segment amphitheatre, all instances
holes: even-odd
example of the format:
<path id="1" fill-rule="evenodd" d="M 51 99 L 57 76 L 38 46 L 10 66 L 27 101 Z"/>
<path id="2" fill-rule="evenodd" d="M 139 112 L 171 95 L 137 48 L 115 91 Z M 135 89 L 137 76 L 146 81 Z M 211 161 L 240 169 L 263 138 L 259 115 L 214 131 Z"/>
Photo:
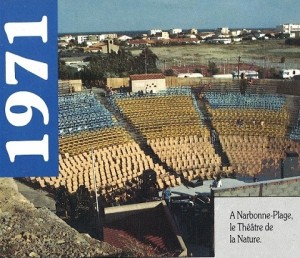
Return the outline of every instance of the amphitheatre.
<path id="1" fill-rule="evenodd" d="M 59 175 L 55 177 L 32 177 L 21 180 L 32 187 L 45 190 L 55 196 L 62 188 L 67 195 L 73 195 L 85 188 L 89 196 L 94 197 L 96 191 L 101 200 L 101 205 L 107 212 L 110 207 L 130 205 L 152 201 L 160 201 L 161 192 L 166 185 L 172 188 L 189 185 L 192 181 L 209 182 L 218 177 L 244 181 L 245 185 L 234 190 L 212 191 L 214 196 L 299 196 L 299 178 L 299 164 L 294 164 L 293 171 L 289 176 L 283 175 L 283 165 L 289 154 L 299 157 L 300 151 L 300 99 L 299 80 L 259 79 L 250 82 L 236 79 L 215 79 L 208 77 L 198 79 L 166 77 L 166 89 L 155 93 L 131 93 L 130 87 L 122 88 L 115 86 L 108 89 L 74 90 L 73 81 L 59 81 Z M 276 190 L 270 189 L 262 194 L 261 188 L 257 191 L 260 181 L 266 182 L 270 180 L 277 180 Z M 151 184 L 155 189 L 154 194 L 146 189 L 144 182 L 148 172 L 151 176 Z M 161 252 L 179 255 L 178 250 L 169 246 Z M 105 251 L 106 255 L 121 253 L 112 247 L 111 252 Z M 281 185 L 280 179 L 294 177 Z M 70 208 L 66 205 L 63 209 L 67 214 Z M 245 91 L 241 92 L 241 86 L 245 82 Z M 124 79 L 119 79 L 119 85 L 123 85 Z M 291 168 L 286 168 L 287 172 L 291 173 Z"/>
<path id="2" fill-rule="evenodd" d="M 172 190 L 182 186 L 187 186 L 194 181 L 209 182 L 218 177 L 223 178 L 225 187 L 207 193 L 211 198 L 219 196 L 299 196 L 299 163 L 293 164 L 293 168 L 286 167 L 284 177 L 282 167 L 290 153 L 297 156 L 300 152 L 299 103 L 298 81 L 268 80 L 254 80 L 246 89 L 245 94 L 240 92 L 241 80 L 220 80 L 209 78 L 194 79 L 193 83 L 190 78 L 167 78 L 167 89 L 156 93 L 133 94 L 123 89 L 103 91 L 98 89 L 70 92 L 72 86 L 71 82 L 60 82 L 59 112 L 59 176 L 48 178 L 27 178 L 29 182 L 37 187 L 54 191 L 63 187 L 71 194 L 77 193 L 82 185 L 94 196 L 95 188 L 107 213 L 110 207 L 126 207 L 141 202 L 158 201 L 165 186 L 170 186 Z M 156 195 L 145 191 L 145 172 L 155 173 L 154 180 Z M 243 186 L 226 188 L 226 179 L 245 182 Z M 198 236 L 202 244 L 206 242 L 210 243 L 211 231 L 206 228 L 204 240 Z M 193 86 L 181 86 L 187 82 Z M 209 228 L 214 226 L 208 222 Z"/>

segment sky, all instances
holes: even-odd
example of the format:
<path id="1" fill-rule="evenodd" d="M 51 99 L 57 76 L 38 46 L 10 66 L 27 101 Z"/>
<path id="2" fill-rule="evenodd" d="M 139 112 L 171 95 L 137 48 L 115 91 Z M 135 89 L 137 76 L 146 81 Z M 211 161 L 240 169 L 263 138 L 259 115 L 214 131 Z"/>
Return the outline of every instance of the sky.
<path id="1" fill-rule="evenodd" d="M 177 28 L 188 29 L 192 28 L 203 29 L 215 29 L 220 27 L 239 28 L 275 28 L 277 25 L 285 23 L 300 23 L 300 0 L 58 0 L 58 30 L 60 33 L 73 32 L 103 32 L 124 31 L 158 29 L 168 30 L 172 28 Z"/>

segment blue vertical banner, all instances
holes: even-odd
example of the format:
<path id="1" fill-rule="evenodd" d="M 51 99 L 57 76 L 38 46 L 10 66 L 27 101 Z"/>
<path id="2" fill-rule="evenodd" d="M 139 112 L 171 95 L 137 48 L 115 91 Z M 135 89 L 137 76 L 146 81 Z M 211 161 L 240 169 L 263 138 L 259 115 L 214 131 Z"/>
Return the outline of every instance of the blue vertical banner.
<path id="1" fill-rule="evenodd" d="M 0 177 L 58 176 L 58 86 L 57 33 L 57 0 L 0 0 L 0 7 Z"/>

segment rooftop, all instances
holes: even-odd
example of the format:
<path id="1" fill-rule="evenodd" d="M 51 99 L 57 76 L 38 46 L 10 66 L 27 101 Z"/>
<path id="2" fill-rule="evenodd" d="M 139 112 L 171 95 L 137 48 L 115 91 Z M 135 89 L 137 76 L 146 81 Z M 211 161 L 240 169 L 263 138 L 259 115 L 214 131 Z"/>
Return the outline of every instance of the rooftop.
<path id="1" fill-rule="evenodd" d="M 159 79 L 165 79 L 165 76 L 161 73 L 158 73 L 154 74 L 140 74 L 130 75 L 130 79 L 133 80 L 144 80 Z"/>

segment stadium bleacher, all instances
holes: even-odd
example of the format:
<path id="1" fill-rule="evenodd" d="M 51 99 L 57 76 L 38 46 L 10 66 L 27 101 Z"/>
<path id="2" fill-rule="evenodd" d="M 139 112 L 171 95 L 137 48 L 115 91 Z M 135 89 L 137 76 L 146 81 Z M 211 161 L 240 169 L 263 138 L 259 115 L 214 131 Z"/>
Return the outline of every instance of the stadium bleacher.
<path id="1" fill-rule="evenodd" d="M 285 97 L 272 94 L 250 94 L 242 95 L 236 92 L 222 93 L 208 92 L 204 94 L 207 101 L 206 108 L 211 117 L 212 124 L 219 136 L 220 142 L 225 152 L 234 171 L 249 176 L 256 176 L 266 170 L 279 171 L 280 159 L 284 159 L 285 151 L 293 145 L 295 150 L 298 149 L 298 144 L 286 139 L 289 122 L 289 114 L 287 109 Z"/>
<path id="2" fill-rule="evenodd" d="M 99 128 L 108 128 L 114 126 L 115 122 L 114 119 L 107 109 L 97 101 L 93 93 L 71 93 L 59 97 L 59 134 L 62 136 L 75 133 L 82 131 L 93 130 Z"/>
<path id="3" fill-rule="evenodd" d="M 209 89 L 201 93 L 201 97 L 195 94 L 190 87 L 168 88 L 168 90 L 155 94 L 149 94 L 113 93 L 106 96 L 109 105 L 128 122 L 139 136 L 145 140 L 144 144 L 153 151 L 153 157 L 135 140 L 128 128 L 118 122 L 115 117 L 96 97 L 93 92 L 69 93 L 59 96 L 59 176 L 54 178 L 31 178 L 31 182 L 37 182 L 41 187 L 54 188 L 65 186 L 70 193 L 76 192 L 80 185 L 84 185 L 91 193 L 95 187 L 94 172 L 99 193 L 111 200 L 115 192 L 137 188 L 144 170 L 155 170 L 157 188 L 161 190 L 166 185 L 175 186 L 181 184 L 183 180 L 191 181 L 197 179 L 205 180 L 214 178 L 219 175 L 228 176 L 238 173 L 250 176 L 255 176 L 266 170 L 275 171 L 279 170 L 279 163 L 286 149 L 300 153 L 300 127 L 295 127 L 288 139 L 289 114 L 285 97 L 274 94 L 261 94 L 247 93 L 243 95 L 237 92 L 215 92 Z M 221 151 L 217 149 L 216 144 L 212 139 L 212 130 L 215 130 Z M 224 153 L 228 158 L 228 164 L 224 164 L 221 157 Z M 204 118 L 209 114 L 210 124 Z M 94 154 L 94 161 L 92 155 L 92 149 Z"/>

